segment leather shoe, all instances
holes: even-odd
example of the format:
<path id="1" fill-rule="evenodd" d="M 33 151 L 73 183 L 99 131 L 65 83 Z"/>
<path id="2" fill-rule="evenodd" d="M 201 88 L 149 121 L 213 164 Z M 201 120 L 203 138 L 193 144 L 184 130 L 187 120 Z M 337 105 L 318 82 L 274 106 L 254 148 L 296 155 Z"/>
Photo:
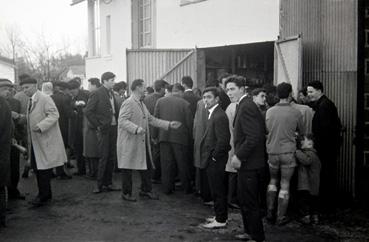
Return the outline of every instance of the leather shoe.
<path id="1" fill-rule="evenodd" d="M 98 187 L 96 187 L 93 191 L 94 194 L 102 193 L 103 192 L 102 188 Z"/>
<path id="2" fill-rule="evenodd" d="M 140 191 L 139 194 L 141 197 L 145 197 L 152 200 L 159 200 L 159 199 L 158 195 L 157 195 L 152 192 L 146 192 Z"/>
<path id="3" fill-rule="evenodd" d="M 244 241 L 248 241 L 252 239 L 251 238 L 249 234 L 245 233 L 241 234 L 235 235 L 235 238 L 238 240 Z"/>
<path id="4" fill-rule="evenodd" d="M 36 198 L 29 202 L 32 205 L 31 208 L 35 208 L 43 206 L 47 204 L 50 199 L 44 200 L 42 200 L 38 197 L 36 197 Z"/>
<path id="5" fill-rule="evenodd" d="M 132 202 L 136 202 L 137 201 L 136 198 L 129 194 L 122 194 L 121 196 L 123 200 L 129 201 Z"/>
<path id="6" fill-rule="evenodd" d="M 109 185 L 107 186 L 106 186 L 103 188 L 107 190 L 105 191 L 120 191 L 121 189 L 121 188 L 113 186 L 114 185 Z"/>
<path id="7" fill-rule="evenodd" d="M 208 223 L 202 224 L 201 225 L 202 228 L 209 229 L 214 229 L 225 228 L 227 224 L 227 222 L 224 222 L 222 223 L 215 220 L 213 221 Z"/>
<path id="8" fill-rule="evenodd" d="M 228 207 L 234 209 L 240 209 L 239 205 L 238 205 L 234 203 L 228 203 Z"/>

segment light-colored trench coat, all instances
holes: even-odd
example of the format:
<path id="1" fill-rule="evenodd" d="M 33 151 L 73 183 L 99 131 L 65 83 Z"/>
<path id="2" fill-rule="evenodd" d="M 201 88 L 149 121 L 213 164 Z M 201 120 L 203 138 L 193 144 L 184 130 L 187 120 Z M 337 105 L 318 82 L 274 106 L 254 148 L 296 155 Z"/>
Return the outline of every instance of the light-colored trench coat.
<path id="1" fill-rule="evenodd" d="M 50 97 L 37 90 L 32 101 L 31 108 L 29 113 L 27 109 L 27 121 L 28 143 L 28 154 L 31 154 L 31 141 L 33 146 L 37 169 L 42 170 L 48 169 L 60 166 L 67 162 L 67 158 L 58 122 L 59 114 L 54 102 Z M 38 127 L 42 133 L 33 131 Z"/>
<path id="2" fill-rule="evenodd" d="M 169 129 L 169 121 L 160 120 L 151 115 L 143 102 L 140 102 L 138 96 L 137 98 L 133 93 L 128 99 L 123 102 L 120 109 L 118 121 L 117 155 L 118 161 L 118 168 L 137 170 L 147 170 L 146 156 L 146 152 L 149 152 L 150 161 L 153 168 L 155 167 L 152 161 L 152 158 L 150 144 L 150 134 L 149 125 L 167 130 Z M 144 128 L 147 134 L 135 134 L 138 127 Z"/>

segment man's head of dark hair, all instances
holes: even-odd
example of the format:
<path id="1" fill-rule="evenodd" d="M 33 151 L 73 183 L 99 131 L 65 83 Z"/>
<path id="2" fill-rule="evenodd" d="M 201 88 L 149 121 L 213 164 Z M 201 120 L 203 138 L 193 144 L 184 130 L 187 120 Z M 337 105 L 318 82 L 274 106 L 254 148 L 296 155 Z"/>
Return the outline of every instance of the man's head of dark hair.
<path id="1" fill-rule="evenodd" d="M 156 92 L 160 92 L 161 89 L 165 89 L 165 87 L 169 84 L 166 81 L 161 79 L 162 80 L 156 80 L 154 83 L 154 89 Z"/>
<path id="2" fill-rule="evenodd" d="M 103 83 L 108 80 L 114 78 L 115 78 L 115 74 L 111 72 L 106 72 L 102 74 L 101 78 L 101 82 Z"/>
<path id="3" fill-rule="evenodd" d="M 219 92 L 218 88 L 214 87 L 206 87 L 202 93 L 203 95 L 208 92 L 211 92 L 214 96 L 214 98 L 219 97 Z"/>
<path id="4" fill-rule="evenodd" d="M 69 89 L 76 89 L 80 88 L 81 83 L 77 80 L 73 78 L 72 80 L 68 81 Z"/>
<path id="5" fill-rule="evenodd" d="M 170 84 L 166 86 L 167 91 L 171 93 L 173 89 L 173 85 Z"/>
<path id="6" fill-rule="evenodd" d="M 218 80 L 220 84 L 224 78 L 227 78 L 232 75 L 226 72 L 225 72 L 223 73 L 220 75 L 219 74 Z"/>
<path id="7" fill-rule="evenodd" d="M 323 86 L 322 82 L 316 80 L 314 81 L 309 82 L 307 86 L 313 87 L 314 89 L 319 90 L 322 92 L 323 92 Z"/>
<path id="8" fill-rule="evenodd" d="M 263 85 L 263 87 L 266 91 L 267 94 L 276 94 L 276 86 L 274 86 L 274 85 L 270 83 L 267 83 Z"/>
<path id="9" fill-rule="evenodd" d="M 100 80 L 97 78 L 92 78 L 88 79 L 88 82 L 92 84 L 90 85 L 95 85 L 97 88 L 101 86 Z"/>
<path id="10" fill-rule="evenodd" d="M 189 76 L 183 76 L 181 81 L 182 83 L 182 85 L 184 85 L 189 88 L 192 88 L 193 86 L 193 81 L 191 77 Z"/>
<path id="11" fill-rule="evenodd" d="M 119 82 L 118 82 L 114 84 L 113 90 L 117 92 L 119 92 L 121 90 L 125 90 L 127 88 L 127 84 L 123 81 Z"/>
<path id="12" fill-rule="evenodd" d="M 142 86 L 144 82 L 144 80 L 140 79 L 136 79 L 132 82 L 131 86 L 131 90 L 134 91 L 135 91 L 138 86 Z"/>
<path id="13" fill-rule="evenodd" d="M 233 75 L 229 77 L 228 77 L 225 83 L 225 87 L 226 87 L 228 83 L 233 83 L 239 88 L 244 87 L 246 86 L 246 82 L 245 78 L 241 77 L 242 76 Z"/>
<path id="14" fill-rule="evenodd" d="M 179 83 L 175 83 L 172 88 L 172 92 L 179 92 L 177 91 L 184 92 L 185 90 L 185 88 Z"/>
<path id="15" fill-rule="evenodd" d="M 263 88 L 256 88 L 254 89 L 253 89 L 251 93 L 253 95 L 251 96 L 256 96 L 260 94 L 262 92 L 266 93 L 266 90 Z"/>
<path id="16" fill-rule="evenodd" d="M 211 80 L 207 80 L 206 83 L 206 87 L 218 87 L 219 85 L 219 81 L 215 79 L 209 79 Z"/>
<path id="17" fill-rule="evenodd" d="M 154 92 L 154 88 L 151 87 L 151 86 L 147 86 L 149 87 L 146 87 L 147 94 L 155 93 Z"/>
<path id="18" fill-rule="evenodd" d="M 307 96 L 307 87 L 305 87 L 301 89 L 300 88 L 299 93 L 301 93 L 305 96 Z"/>
<path id="19" fill-rule="evenodd" d="M 277 87 L 277 96 L 281 99 L 285 99 L 289 97 L 291 92 L 292 92 L 292 88 L 291 84 L 284 82 L 282 83 L 280 83 Z"/>
<path id="20" fill-rule="evenodd" d="M 20 82 L 23 80 L 28 79 L 26 78 L 30 78 L 30 75 L 24 73 L 20 75 L 19 74 L 18 78 Z"/>

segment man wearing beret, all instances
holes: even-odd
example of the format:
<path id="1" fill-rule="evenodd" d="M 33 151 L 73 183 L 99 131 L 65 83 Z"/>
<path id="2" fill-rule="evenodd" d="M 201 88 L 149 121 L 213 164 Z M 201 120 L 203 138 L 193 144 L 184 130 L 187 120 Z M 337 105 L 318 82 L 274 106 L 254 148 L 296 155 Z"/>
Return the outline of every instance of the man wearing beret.
<path id="1" fill-rule="evenodd" d="M 96 130 L 96 134 L 97 134 L 100 157 L 98 165 L 97 186 L 93 193 L 100 193 L 105 190 L 108 191 L 116 191 L 120 189 L 113 186 L 112 182 L 112 178 L 114 163 L 117 158 L 116 150 L 117 134 L 117 121 L 119 110 L 119 108 L 114 97 L 113 90 L 115 82 L 115 74 L 111 72 L 104 72 L 101 77 L 102 86 L 95 91 L 91 93 L 88 102 L 84 111 L 87 118 L 92 129 Z"/>
<path id="2" fill-rule="evenodd" d="M 35 199 L 30 202 L 35 207 L 44 206 L 52 197 L 51 185 L 50 182 L 53 168 L 63 165 L 67 160 L 62 137 L 60 130 L 58 121 L 59 117 L 59 113 L 53 100 L 48 96 L 37 89 L 37 81 L 31 77 L 21 81 L 20 84 L 25 94 L 30 98 L 28 107 L 27 108 L 27 120 L 28 142 L 28 152 L 31 165 L 36 174 L 39 193 Z"/>
<path id="3" fill-rule="evenodd" d="M 7 102 L 10 108 L 12 115 L 12 124 L 14 127 L 14 131 L 12 137 L 14 141 L 20 142 L 25 134 L 24 135 L 23 129 L 23 125 L 26 122 L 25 115 L 20 114 L 21 110 L 21 103 L 17 100 L 12 97 L 13 84 L 10 80 L 6 79 L 0 79 L 0 96 L 4 98 Z M 20 193 L 17 187 L 18 186 L 20 174 L 19 173 L 19 165 L 20 153 L 18 149 L 13 146 L 12 145 L 10 154 L 11 182 L 10 186 L 8 188 L 8 194 L 10 199 L 19 199 L 24 200 L 25 196 Z"/>

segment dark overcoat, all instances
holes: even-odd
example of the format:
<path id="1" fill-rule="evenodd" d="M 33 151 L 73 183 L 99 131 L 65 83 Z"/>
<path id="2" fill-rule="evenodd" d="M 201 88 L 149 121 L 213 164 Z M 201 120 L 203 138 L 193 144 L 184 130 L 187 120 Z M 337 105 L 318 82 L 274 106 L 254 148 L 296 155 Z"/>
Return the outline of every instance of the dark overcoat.
<path id="1" fill-rule="evenodd" d="M 12 134 L 13 124 L 12 126 L 11 112 L 7 102 L 4 98 L 0 97 L 0 114 L 1 112 L 0 119 L 0 186 L 5 186 L 9 184 L 10 178 L 10 153 Z"/>

